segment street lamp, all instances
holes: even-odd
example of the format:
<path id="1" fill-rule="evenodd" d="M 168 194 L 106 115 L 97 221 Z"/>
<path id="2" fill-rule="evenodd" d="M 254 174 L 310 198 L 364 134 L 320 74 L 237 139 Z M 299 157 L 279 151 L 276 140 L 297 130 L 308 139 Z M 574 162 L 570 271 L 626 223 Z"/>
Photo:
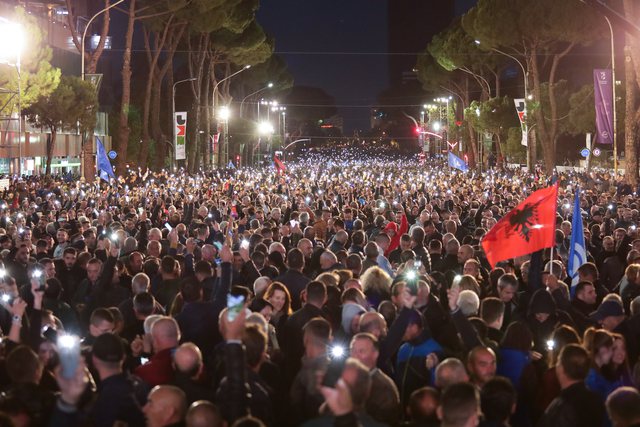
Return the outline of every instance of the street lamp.
<path id="1" fill-rule="evenodd" d="M 258 142 L 253 152 L 254 161 L 254 165 L 258 164 L 260 156 L 260 149 L 261 137 L 270 138 L 272 134 L 273 134 L 275 130 L 273 124 L 267 121 L 258 123 L 258 131 L 259 137 Z"/>
<path id="2" fill-rule="evenodd" d="M 615 44 L 613 28 L 611 22 L 608 17 L 604 16 L 610 29 L 611 47 L 612 78 L 613 103 L 612 101 L 612 105 L 613 127 L 613 148 L 614 170 L 614 176 L 618 177 L 617 176 L 618 165 L 617 158 L 617 123 L 616 100 L 616 80 L 615 53 Z"/>
<path id="3" fill-rule="evenodd" d="M 84 29 L 81 41 L 81 76 L 84 81 L 85 75 L 85 42 L 86 34 L 93 20 L 103 13 L 123 2 L 125 0 L 119 0 L 114 3 L 98 12 L 90 19 Z"/>
<path id="4" fill-rule="evenodd" d="M 491 47 L 490 50 L 507 57 L 511 59 L 517 63 L 520 67 L 522 71 L 523 75 L 524 91 L 524 96 L 526 100 L 531 100 L 533 97 L 529 94 L 528 87 L 528 74 L 526 69 L 522 62 L 519 59 L 512 55 L 502 51 L 496 48 Z M 527 170 L 530 171 L 531 169 L 531 150 L 530 145 L 527 141 Z M 528 128 L 525 121 L 523 127 L 523 132 L 525 132 L 525 137 L 527 137 L 528 132 Z M 480 45 L 482 43 L 478 40 L 474 40 L 476 45 Z M 525 115 L 526 113 L 526 101 L 525 102 Z"/>
<path id="5" fill-rule="evenodd" d="M 243 105 L 246 100 L 250 97 L 255 95 L 267 89 L 269 89 L 273 87 L 273 83 L 269 82 L 266 86 L 251 93 L 244 97 L 241 102 L 240 109 L 240 118 L 244 117 L 243 116 Z"/>
<path id="6" fill-rule="evenodd" d="M 222 106 L 218 112 L 218 119 L 223 122 L 223 132 L 224 134 L 223 143 L 225 147 L 228 147 L 228 137 L 229 129 L 228 125 L 230 116 L 231 114 L 230 110 L 228 106 Z M 228 162 L 224 164 L 225 168 Z"/>
<path id="7" fill-rule="evenodd" d="M 188 78 L 175 82 L 172 87 L 172 116 L 173 138 L 174 148 L 176 143 L 176 135 L 175 114 L 175 100 L 176 86 L 182 83 L 189 82 L 197 80 L 196 78 Z M 177 160 L 175 154 L 175 147 L 174 152 L 172 156 L 173 160 L 172 165 L 173 169 L 175 169 Z"/>
<path id="8" fill-rule="evenodd" d="M 220 84 L 249 69 L 252 65 L 245 65 L 244 67 L 228 76 L 222 79 L 216 83 L 213 89 L 212 94 L 212 108 L 215 112 L 215 106 L 217 89 Z M 224 165 L 228 164 L 228 147 L 225 143 L 223 150 L 222 156 L 220 156 Z"/>
<path id="9" fill-rule="evenodd" d="M 0 62 L 2 62 L 16 67 L 18 80 L 17 83 L 18 107 L 18 144 L 19 154 L 18 175 L 22 175 L 22 138 L 21 105 L 21 93 L 22 89 L 21 74 L 21 53 L 24 42 L 24 33 L 22 27 L 19 23 L 14 23 L 4 18 L 0 18 Z M 11 63 L 11 59 L 15 59 L 15 63 Z"/>
<path id="10" fill-rule="evenodd" d="M 218 113 L 219 120 L 220 119 L 227 122 L 230 116 L 230 112 L 229 107 L 225 106 L 221 107 Z"/>

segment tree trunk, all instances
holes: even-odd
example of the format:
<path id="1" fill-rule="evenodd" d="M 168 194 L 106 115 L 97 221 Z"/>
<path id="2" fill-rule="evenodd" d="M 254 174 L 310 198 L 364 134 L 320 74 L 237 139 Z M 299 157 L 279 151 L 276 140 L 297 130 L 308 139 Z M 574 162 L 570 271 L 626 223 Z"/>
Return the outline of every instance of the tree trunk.
<path id="1" fill-rule="evenodd" d="M 131 94 L 131 60 L 132 46 L 134 31 L 136 4 L 136 0 L 130 0 L 127 29 L 125 37 L 125 47 L 123 56 L 122 77 L 122 93 L 118 139 L 117 175 L 125 174 L 127 159 L 127 153 L 130 131 L 128 120 Z"/>
<path id="2" fill-rule="evenodd" d="M 47 176 L 51 176 L 51 166 L 53 155 L 56 140 L 57 132 L 55 127 L 50 127 L 51 133 L 48 137 L 46 149 L 47 149 L 47 154 L 45 174 Z"/>
<path id="3" fill-rule="evenodd" d="M 625 113 L 626 118 L 625 123 L 625 173 L 626 181 L 635 189 L 638 184 L 638 155 L 636 143 L 638 109 L 636 109 L 638 90 L 635 77 L 635 72 L 631 56 L 632 46 L 626 45 L 624 49 L 625 55 L 625 89 L 626 93 L 625 102 Z M 625 37 L 629 44 L 631 36 L 627 34 Z"/>
<path id="4" fill-rule="evenodd" d="M 636 190 L 639 181 L 637 135 L 640 122 L 640 108 L 638 108 L 638 91 L 640 87 L 640 55 L 636 50 L 640 45 L 638 38 L 628 33 L 625 33 L 625 87 L 626 91 L 625 108 L 625 180 Z M 627 19 L 633 22 L 637 22 L 637 16 L 636 3 L 631 0 L 624 0 L 624 12 Z"/>
<path id="5" fill-rule="evenodd" d="M 205 121 L 204 138 L 205 150 L 204 148 L 205 157 L 203 162 L 205 169 L 209 169 L 212 164 L 212 144 L 210 140 L 211 136 L 211 126 L 210 103 L 210 96 L 209 94 L 211 82 L 212 62 L 212 57 L 210 57 L 204 82 L 203 92 L 201 96 L 204 98 L 204 103 L 203 107 Z"/>
<path id="6" fill-rule="evenodd" d="M 142 126 L 142 145 L 140 153 L 138 157 L 140 164 L 147 165 L 148 159 L 150 140 L 150 116 L 152 89 L 154 77 L 157 73 L 157 65 L 159 57 L 163 50 L 173 19 L 172 15 L 166 22 L 161 36 L 159 32 L 154 33 L 154 46 L 152 54 L 149 33 L 145 29 L 145 47 L 147 50 L 149 62 L 149 68 L 145 90 L 145 95 L 143 107 Z"/>
<path id="7" fill-rule="evenodd" d="M 172 70 L 173 64 L 173 60 L 177 47 L 186 27 L 185 25 L 181 25 L 177 31 L 173 31 L 171 41 L 165 62 L 155 77 L 152 93 L 151 126 L 151 133 L 157 144 L 156 148 L 155 165 L 156 169 L 163 168 L 168 154 L 173 155 L 173 153 L 169 153 L 169 147 L 166 143 L 167 138 L 172 138 L 173 120 L 172 116 L 168 122 L 169 126 L 163 127 L 170 130 L 168 134 L 164 133 L 161 125 L 162 93 L 163 84 L 168 72 Z M 171 111 L 172 103 L 172 89 L 173 81 L 172 74 L 170 74 L 169 83 L 165 88 L 169 99 L 168 110 Z"/>
<path id="8" fill-rule="evenodd" d="M 553 142 L 547 128 L 542 108 L 538 107 L 535 111 L 535 115 L 537 131 L 540 135 L 545 166 L 545 170 L 548 175 L 552 175 L 555 165 L 555 152 L 553 146 Z M 542 99 L 541 92 L 540 70 L 539 70 L 537 54 L 535 49 L 531 53 L 531 59 L 533 79 L 533 91 L 535 99 L 539 102 Z"/>
<path id="9" fill-rule="evenodd" d="M 205 60 L 209 42 L 209 38 L 208 34 L 201 34 L 198 46 L 198 55 L 195 60 L 197 68 L 195 75 L 189 74 L 197 79 L 192 82 L 191 86 L 194 97 L 192 110 L 195 115 L 195 119 L 192 123 L 194 124 L 192 133 L 193 137 L 190 144 L 188 145 L 191 149 L 188 153 L 188 172 L 195 172 L 197 169 L 197 161 L 200 151 L 199 135 L 200 125 L 200 106 L 203 70 Z M 190 53 L 190 71 L 193 68 Z"/>

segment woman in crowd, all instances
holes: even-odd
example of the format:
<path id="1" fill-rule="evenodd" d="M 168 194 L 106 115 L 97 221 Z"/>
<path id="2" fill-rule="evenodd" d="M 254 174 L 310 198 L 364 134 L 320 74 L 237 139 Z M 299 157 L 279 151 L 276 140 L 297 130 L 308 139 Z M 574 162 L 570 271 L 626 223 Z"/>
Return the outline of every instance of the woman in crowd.
<path id="1" fill-rule="evenodd" d="M 267 289 L 265 293 L 264 299 L 270 303 L 273 307 L 270 322 L 275 326 L 277 330 L 281 329 L 281 325 L 283 325 L 292 312 L 291 305 L 291 297 L 287 288 L 281 282 L 273 282 Z"/>

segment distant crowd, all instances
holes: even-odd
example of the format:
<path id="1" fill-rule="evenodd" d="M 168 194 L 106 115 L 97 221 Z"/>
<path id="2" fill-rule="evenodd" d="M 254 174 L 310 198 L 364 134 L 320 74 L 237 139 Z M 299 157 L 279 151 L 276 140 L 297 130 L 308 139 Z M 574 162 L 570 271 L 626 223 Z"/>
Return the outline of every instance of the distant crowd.
<path id="1" fill-rule="evenodd" d="M 0 427 L 77 426 L 230 426 L 401 426 L 628 427 L 640 425 L 640 273 L 639 198 L 636 189 L 604 170 L 553 175 L 494 168 L 480 173 L 454 171 L 437 159 L 424 162 L 346 149 L 313 154 L 279 168 L 215 170 L 192 175 L 180 170 L 147 171 L 134 167 L 110 183 L 39 177 L 10 177 L 10 186 L 0 194 L 0 328 L 3 334 L 0 359 Z M 489 265 L 480 243 L 485 234 L 528 195 L 558 181 L 555 248 Z M 574 277 L 568 277 L 574 195 L 578 188 L 588 260 Z"/>

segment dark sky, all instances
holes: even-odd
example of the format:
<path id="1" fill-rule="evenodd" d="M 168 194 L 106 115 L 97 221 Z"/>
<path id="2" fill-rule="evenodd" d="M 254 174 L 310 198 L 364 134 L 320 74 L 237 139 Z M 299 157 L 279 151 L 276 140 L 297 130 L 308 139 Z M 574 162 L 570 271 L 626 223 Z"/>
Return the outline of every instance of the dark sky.
<path id="1" fill-rule="evenodd" d="M 369 129 L 369 110 L 366 106 L 374 104 L 377 96 L 388 84 L 388 56 L 378 54 L 387 52 L 387 0 L 262 0 L 257 19 L 268 33 L 274 36 L 276 41 L 276 51 L 281 53 L 295 79 L 295 84 L 320 87 L 334 97 L 339 108 L 339 114 L 344 117 L 345 134 L 349 134 L 355 129 Z M 346 52 L 359 54 L 320 54 L 324 52 Z"/>

